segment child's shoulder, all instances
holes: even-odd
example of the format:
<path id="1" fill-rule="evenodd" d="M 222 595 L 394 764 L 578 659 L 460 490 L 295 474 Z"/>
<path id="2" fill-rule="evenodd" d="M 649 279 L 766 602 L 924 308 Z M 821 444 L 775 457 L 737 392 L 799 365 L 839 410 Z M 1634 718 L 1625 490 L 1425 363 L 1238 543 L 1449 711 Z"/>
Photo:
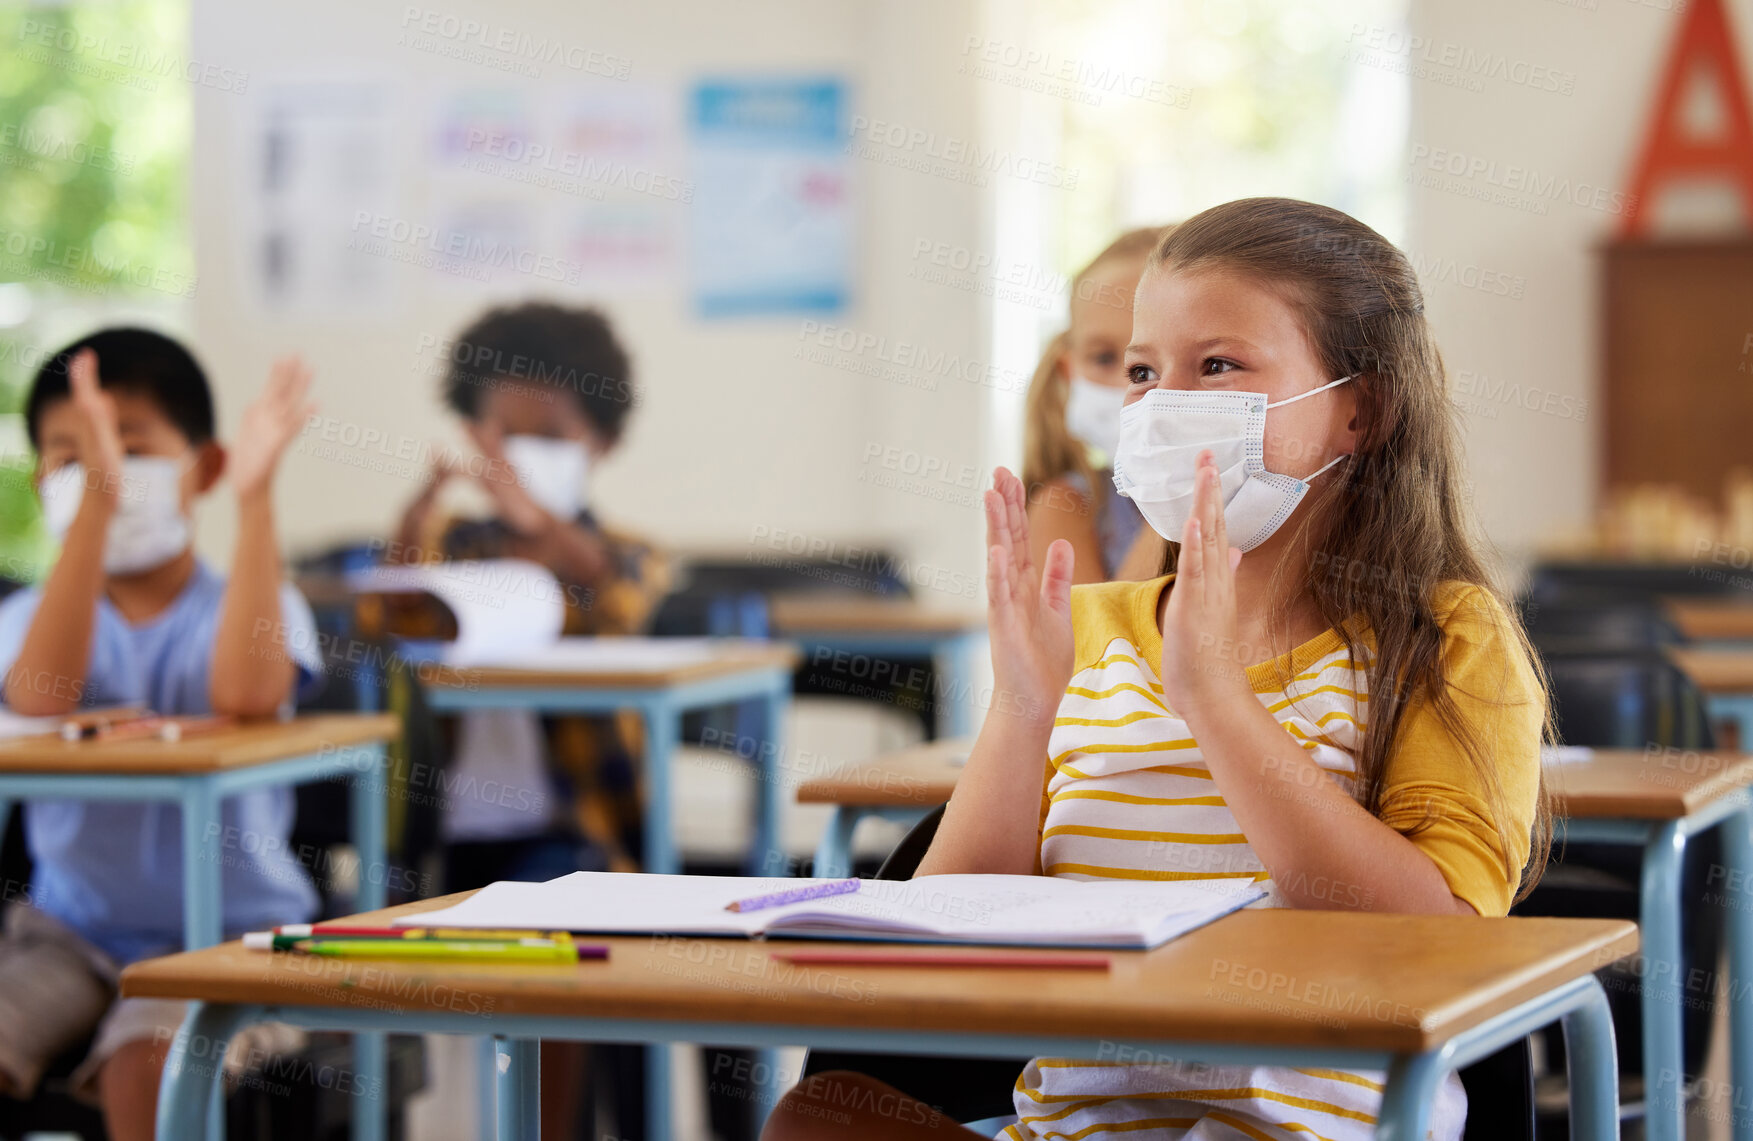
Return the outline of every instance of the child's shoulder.
<path id="1" fill-rule="evenodd" d="M 1173 578 L 1173 574 L 1142 581 L 1115 581 L 1072 586 L 1071 605 L 1076 661 L 1079 668 L 1101 658 L 1117 637 L 1139 646 L 1148 645 L 1157 635 L 1157 607 L 1163 591 Z"/>
<path id="2" fill-rule="evenodd" d="M 1493 591 L 1480 584 L 1463 580 L 1449 580 L 1438 584 L 1431 596 L 1432 612 L 1438 626 L 1449 636 L 1475 641 L 1490 640 L 1507 636 L 1513 629 L 1515 619 Z"/>

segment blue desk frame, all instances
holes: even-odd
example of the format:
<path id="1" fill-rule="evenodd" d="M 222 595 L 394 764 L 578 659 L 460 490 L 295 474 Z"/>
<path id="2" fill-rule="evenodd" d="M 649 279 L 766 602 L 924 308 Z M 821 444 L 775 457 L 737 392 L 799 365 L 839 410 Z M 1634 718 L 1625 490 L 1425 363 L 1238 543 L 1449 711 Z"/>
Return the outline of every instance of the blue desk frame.
<path id="1" fill-rule="evenodd" d="M 784 712 L 791 695 L 792 670 L 775 666 L 756 666 L 699 679 L 646 687 L 480 686 L 474 689 L 428 686 L 425 691 L 429 708 L 440 714 L 489 709 L 520 709 L 549 714 L 609 714 L 631 709 L 641 714 L 646 734 L 643 762 L 646 792 L 642 861 L 645 872 L 672 875 L 681 869 L 674 833 L 672 765 L 686 712 L 753 700 L 763 703 L 763 740 L 751 762 L 756 768 L 755 842 L 748 858 L 747 874 L 762 875 L 783 864 L 778 832 L 784 790 L 780 780 Z M 648 1132 L 653 1141 L 668 1138 L 671 1071 L 667 1049 L 648 1050 L 646 1099 Z M 482 1073 L 492 1072 L 484 1057 Z M 489 1099 L 481 1097 L 484 1116 Z"/>
<path id="2" fill-rule="evenodd" d="M 813 876 L 827 878 L 845 878 L 851 875 L 853 860 L 852 844 L 856 827 L 864 818 L 876 818 L 897 822 L 908 828 L 913 827 L 936 807 L 924 808 L 837 804 L 814 854 Z"/>
<path id="3" fill-rule="evenodd" d="M 894 658 L 930 658 L 940 692 L 947 689 L 954 699 L 947 700 L 940 694 L 934 698 L 938 703 L 935 720 L 936 737 L 969 736 L 978 728 L 971 709 L 975 657 L 989 636 L 985 627 L 971 626 L 952 633 L 924 631 L 873 631 L 786 629 L 775 635 L 782 640 L 797 643 L 805 650 L 804 665 L 811 666 L 818 650 Z"/>
<path id="4" fill-rule="evenodd" d="M 352 776 L 351 833 L 361 861 L 357 905 L 360 910 L 380 909 L 385 903 L 386 862 L 384 748 L 383 743 L 346 746 L 249 766 L 179 774 L 0 772 L 0 830 L 3 834 L 12 801 L 64 799 L 177 803 L 181 810 L 185 947 L 196 950 L 223 941 L 222 883 L 224 863 L 216 849 L 223 829 L 221 806 L 226 797 L 260 789 L 292 786 L 338 776 Z M 355 1068 L 362 1081 L 381 1080 L 386 1070 L 385 1036 L 366 1029 L 355 1040 Z M 363 1099 L 355 1106 L 354 1141 L 383 1141 L 386 1132 L 385 1105 Z M 208 1137 L 223 1138 L 223 1117 L 218 1085 L 210 1088 L 205 1111 Z"/>
<path id="5" fill-rule="evenodd" d="M 763 1022 L 708 1023 L 536 1016 L 494 1017 L 497 1083 L 495 1132 L 498 1141 L 537 1141 L 539 1134 L 539 1042 L 543 1039 L 664 1043 L 706 1041 L 744 1047 L 771 1048 L 789 1045 L 944 1055 L 1095 1057 L 1119 1047 L 1192 1061 L 1387 1070 L 1387 1081 L 1375 1135 L 1378 1141 L 1423 1141 L 1438 1085 L 1449 1072 L 1487 1056 L 1555 1020 L 1563 1023 L 1571 1072 L 1572 1136 L 1597 1141 L 1618 1138 L 1616 1052 L 1606 997 L 1596 977 L 1586 974 L 1490 1019 L 1424 1053 L 1406 1054 L 1342 1047 L 1288 1047 L 1269 1044 L 1182 1042 L 1171 1036 L 1129 1041 L 1023 1033 L 981 1033 L 791 1025 Z M 353 1008 L 195 1004 L 173 1043 L 160 1096 L 156 1136 L 163 1141 L 187 1141 L 201 1136 L 202 1110 L 214 1091 L 213 1066 L 188 1064 L 187 1042 L 208 1043 L 213 1054 L 243 1026 L 258 1020 L 282 1021 L 317 1029 L 479 1035 L 481 1018 L 452 1012 L 387 1013 Z"/>
<path id="6" fill-rule="evenodd" d="M 1674 820 L 1560 819 L 1555 822 L 1562 839 L 1643 845 L 1644 851 L 1640 887 L 1641 954 L 1644 964 L 1641 994 L 1647 1135 L 1650 1141 L 1683 1141 L 1685 1097 L 1681 1087 L 1683 1020 L 1679 967 L 1681 956 L 1681 865 L 1688 839 L 1714 827 L 1723 827 L 1725 883 L 1749 882 L 1735 876 L 1753 877 L 1753 791 L 1742 788 L 1711 802 L 1695 814 Z M 1731 984 L 1753 985 L 1753 898 L 1726 904 L 1726 959 Z M 1731 1072 L 1753 1073 L 1753 1002 L 1731 1003 L 1729 1012 Z M 1737 1113 L 1731 1134 L 1735 1141 L 1753 1141 L 1753 1114 Z"/>

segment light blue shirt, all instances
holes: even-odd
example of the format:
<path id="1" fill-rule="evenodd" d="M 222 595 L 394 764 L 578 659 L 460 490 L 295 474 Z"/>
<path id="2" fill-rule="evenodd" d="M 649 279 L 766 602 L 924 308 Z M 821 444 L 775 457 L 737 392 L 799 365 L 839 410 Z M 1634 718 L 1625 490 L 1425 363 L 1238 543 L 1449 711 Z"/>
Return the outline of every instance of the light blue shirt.
<path id="1" fill-rule="evenodd" d="M 30 802 L 25 809 L 26 832 L 34 866 L 31 900 L 122 963 L 182 947 L 183 890 L 180 808 L 174 804 L 71 800 Z M 160 714 L 192 715 L 210 713 L 209 676 L 225 581 L 199 560 L 189 583 L 165 611 L 141 624 L 129 623 L 105 597 L 98 602 L 90 664 L 81 698 L 85 705 L 143 703 Z M 230 796 L 222 806 L 223 828 L 210 850 L 222 863 L 222 914 L 227 935 L 308 919 L 316 910 L 317 896 L 307 874 L 288 848 L 295 807 L 291 789 L 273 789 Z M 283 583 L 280 602 L 285 639 L 272 645 L 297 663 L 301 689 L 321 671 L 309 605 L 294 587 Z M 40 602 L 41 590 L 31 587 L 0 601 L 0 672 L 11 670 Z"/>

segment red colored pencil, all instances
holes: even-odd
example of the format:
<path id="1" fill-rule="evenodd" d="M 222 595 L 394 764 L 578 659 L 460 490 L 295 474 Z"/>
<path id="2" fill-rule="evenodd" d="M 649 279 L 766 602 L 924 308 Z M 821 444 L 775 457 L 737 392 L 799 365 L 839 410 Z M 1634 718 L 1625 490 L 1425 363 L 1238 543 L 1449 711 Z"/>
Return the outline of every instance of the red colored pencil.
<path id="1" fill-rule="evenodd" d="M 1108 955 L 1052 952 L 980 952 L 881 950 L 856 951 L 802 949 L 793 951 L 773 951 L 771 957 L 794 963 L 829 965 L 896 965 L 1043 968 L 1109 969 L 1111 964 Z"/>

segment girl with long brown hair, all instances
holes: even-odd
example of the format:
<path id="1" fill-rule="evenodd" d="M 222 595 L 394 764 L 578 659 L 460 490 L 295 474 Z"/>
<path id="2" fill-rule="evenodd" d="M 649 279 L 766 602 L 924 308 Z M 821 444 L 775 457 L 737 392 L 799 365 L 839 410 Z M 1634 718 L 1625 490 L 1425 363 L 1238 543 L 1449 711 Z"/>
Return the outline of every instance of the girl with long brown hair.
<path id="1" fill-rule="evenodd" d="M 1548 726 L 1546 689 L 1525 637 L 1486 568 L 1464 519 L 1459 441 L 1416 278 L 1406 256 L 1366 226 L 1328 207 L 1281 199 L 1251 199 L 1214 207 L 1176 228 L 1153 253 L 1138 294 L 1115 482 L 1173 547 L 1161 578 L 1073 588 L 1071 545 L 1056 542 L 1039 561 L 1030 556 L 1022 483 L 1001 468 L 988 495 L 990 627 L 997 686 L 1012 698 L 989 714 L 920 873 L 1032 873 L 1088 879 L 1255 881 L 1268 892 L 1256 906 L 1503 915 L 1543 864 L 1549 834 L 1538 752 Z M 1143 1132 L 1154 1138 L 1369 1137 L 1381 1102 L 1381 1075 L 1267 1066 L 1100 1065 L 1073 1059 L 1034 1059 L 1015 1084 L 1013 1139 Z M 803 1136 L 809 1110 L 873 1079 L 832 1072 L 809 1079 L 773 1116 L 770 1137 Z M 1465 1123 L 1465 1096 L 1452 1074 L 1430 1106 L 1430 1137 L 1452 1141 Z M 838 1137 L 954 1135 L 949 1123 L 907 1124 L 894 1115 L 837 1131 Z"/>

